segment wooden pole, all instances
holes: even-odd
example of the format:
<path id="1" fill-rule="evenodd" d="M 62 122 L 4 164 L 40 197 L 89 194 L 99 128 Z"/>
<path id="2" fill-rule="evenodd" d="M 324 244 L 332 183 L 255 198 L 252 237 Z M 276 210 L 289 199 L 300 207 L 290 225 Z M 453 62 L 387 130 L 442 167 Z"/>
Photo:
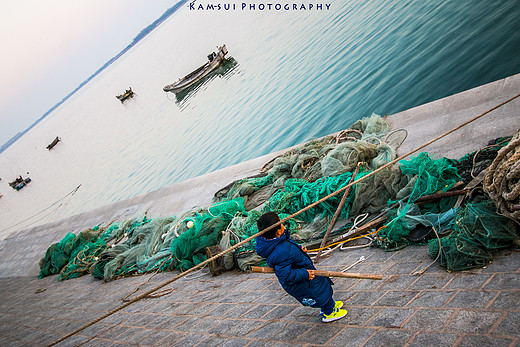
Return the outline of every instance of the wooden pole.
<path id="1" fill-rule="evenodd" d="M 365 274 L 355 273 L 348 273 L 329 271 L 313 270 L 316 276 L 334 277 L 351 278 L 366 279 L 377 280 L 381 280 L 384 278 L 380 275 Z M 259 273 L 275 273 L 274 269 L 269 267 L 265 267 L 251 266 L 252 272 Z"/>
<path id="2" fill-rule="evenodd" d="M 321 254 L 322 250 L 321 250 L 325 245 L 327 241 L 328 237 L 332 230 L 341 211 L 352 186 L 351 184 L 345 191 L 343 196 L 333 217 L 325 234 L 320 246 L 320 248 L 314 260 L 315 264 L 319 261 Z M 358 171 L 361 165 L 361 162 L 359 162 L 356 167 L 350 179 L 349 184 L 353 182 Z"/>

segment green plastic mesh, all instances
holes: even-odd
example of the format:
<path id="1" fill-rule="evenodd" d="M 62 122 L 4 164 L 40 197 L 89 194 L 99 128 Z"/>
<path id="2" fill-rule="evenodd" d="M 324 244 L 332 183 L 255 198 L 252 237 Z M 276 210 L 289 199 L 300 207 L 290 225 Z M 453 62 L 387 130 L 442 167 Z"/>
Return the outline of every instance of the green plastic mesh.
<path id="1" fill-rule="evenodd" d="M 256 208 L 267 201 L 278 189 L 284 189 L 287 180 L 297 179 L 309 182 L 328 177 L 336 176 L 353 170 L 359 162 L 366 162 L 370 169 L 375 169 L 396 158 L 395 148 L 384 142 L 383 138 L 388 132 L 389 124 L 380 116 L 374 114 L 369 117 L 365 117 L 355 122 L 351 129 L 339 133 L 312 140 L 281 155 L 265 165 L 262 170 L 264 176 L 255 176 L 237 181 L 217 192 L 213 202 L 217 202 L 237 197 L 243 197 L 245 201 L 244 205 L 247 211 Z"/>
<path id="2" fill-rule="evenodd" d="M 95 270 L 98 275 L 103 271 L 103 278 L 107 281 L 120 277 L 149 272 L 161 267 L 167 268 L 164 263 L 169 264 L 169 254 L 164 251 L 171 239 L 162 236 L 173 227 L 174 218 L 169 217 L 165 218 L 143 219 L 140 223 L 138 218 L 134 223 L 122 225 L 121 228 L 124 232 L 123 237 L 119 242 L 112 243 L 110 247 L 99 256 L 100 263 L 105 263 L 104 267 L 99 267 Z"/>
<path id="3" fill-rule="evenodd" d="M 95 262 L 97 257 L 108 248 L 106 242 L 101 238 L 97 238 L 95 242 L 89 242 L 79 247 L 77 247 L 71 255 L 68 263 L 60 273 L 59 280 L 64 280 L 78 277 L 89 273 L 92 266 Z"/>
<path id="4" fill-rule="evenodd" d="M 107 228 L 94 227 L 76 234 L 68 233 L 61 241 L 50 246 L 40 263 L 41 277 L 60 273 L 59 279 L 64 280 L 87 274 L 108 281 L 121 277 L 157 271 L 186 270 L 206 260 L 206 248 L 219 244 L 223 251 L 257 233 L 256 222 L 261 214 L 273 210 L 283 219 L 318 201 L 348 184 L 358 163 L 363 163 L 356 176 L 356 180 L 396 158 L 397 140 L 388 140 L 388 123 L 376 114 L 356 122 L 351 128 L 338 134 L 311 141 L 295 148 L 266 164 L 259 175 L 239 180 L 216 192 L 211 206 L 193 209 L 180 216 L 155 218 L 139 217 L 123 222 L 110 224 Z M 456 210 L 452 208 L 455 197 L 423 205 L 419 208 L 414 202 L 425 195 L 449 190 L 460 178 L 457 169 L 474 174 L 482 167 L 469 156 L 458 161 L 445 159 L 434 160 L 425 152 L 415 157 L 378 172 L 353 186 L 340 213 L 340 218 L 345 220 L 345 228 L 351 227 L 353 218 L 363 213 L 378 214 L 387 209 L 387 224 L 373 244 L 391 251 L 410 244 L 409 233 L 417 224 L 434 225 L 442 232 L 453 226 Z M 285 222 L 295 240 L 307 244 L 321 240 L 343 195 L 341 193 Z M 457 232 L 443 239 L 442 256 L 446 264 L 450 264 L 450 259 L 467 256 L 466 260 L 456 260 L 457 265 L 448 265 L 448 269 L 459 269 L 470 264 L 484 264 L 490 257 L 476 258 L 475 252 L 480 241 L 465 239 L 463 247 L 459 247 Z M 236 267 L 245 271 L 252 265 L 265 263 L 256 253 L 254 239 L 224 257 L 225 269 Z M 485 247 L 511 243 L 511 230 L 491 235 L 486 221 L 480 221 L 486 228 L 487 237 L 495 240 Z M 489 160 L 492 156 L 482 149 L 480 157 Z M 486 216 L 492 221 L 492 211 L 487 209 Z M 430 241 L 431 252 L 435 254 L 435 245 Z M 458 249 L 458 255 L 450 249 Z"/>
<path id="5" fill-rule="evenodd" d="M 193 226 L 171 241 L 171 252 L 174 259 L 174 266 L 179 270 L 184 271 L 206 260 L 205 248 L 217 244 L 222 237 L 222 233 L 237 214 L 246 213 L 243 204 L 243 198 L 238 198 L 219 203 L 213 205 L 206 210 L 188 218 L 193 222 Z"/>
<path id="6" fill-rule="evenodd" d="M 429 241 L 429 253 L 432 258 L 436 258 L 439 254 L 439 263 L 450 271 L 459 271 L 487 265 L 492 259 L 492 255 L 491 251 L 502 248 L 512 246 L 514 241 L 519 239 L 518 228 L 516 223 L 506 217 L 500 216 L 495 213 L 496 207 L 490 200 L 484 200 L 481 202 L 475 203 L 469 202 L 461 209 L 457 215 L 453 230 L 448 236 L 444 237 L 439 240 L 436 238 Z"/>
<path id="7" fill-rule="evenodd" d="M 390 210 L 387 215 L 389 221 L 384 229 L 379 232 L 379 238 L 382 239 L 381 245 L 386 248 L 391 248 L 398 244 L 409 244 L 409 238 L 410 230 L 406 222 L 405 217 L 414 202 L 422 196 L 440 192 L 448 191 L 452 186 L 460 180 L 457 170 L 450 161 L 444 158 L 436 160 L 432 159 L 427 153 L 421 153 L 417 156 L 407 161 L 399 161 L 402 174 L 410 177 L 409 182 L 402 190 L 399 195 L 402 197 L 408 196 L 407 202 L 402 208 Z M 393 201 L 388 202 L 393 204 Z"/>
<path id="8" fill-rule="evenodd" d="M 262 212 L 273 209 L 283 218 L 316 201 L 347 184 L 352 174 L 351 170 L 361 161 L 367 163 L 367 170 L 381 165 L 395 158 L 395 149 L 382 141 L 389 128 L 388 123 L 376 114 L 356 122 L 351 129 L 336 135 L 314 140 L 296 148 L 266 164 L 263 174 L 239 180 L 217 192 L 212 206 L 190 211 L 180 217 L 150 219 L 140 218 L 116 224 L 98 236 L 72 246 L 67 243 L 75 237 L 71 234 L 58 245 L 51 246 L 48 252 L 56 259 L 61 258 L 52 272 L 43 272 L 41 276 L 61 272 L 60 279 L 67 279 L 89 273 L 106 281 L 132 274 L 176 269 L 184 271 L 206 260 L 205 249 L 220 242 L 224 234 L 228 246 L 241 241 L 257 232 L 256 221 Z M 293 232 L 293 237 L 298 240 L 309 240 L 323 234 L 342 194 L 308 211 L 296 220 L 289 220 L 286 224 Z M 239 268 L 244 269 L 253 262 L 259 261 L 255 253 L 255 240 L 234 251 L 233 257 Z M 341 215 L 344 219 L 348 216 L 355 194 L 351 192 Z M 43 260 L 42 267 L 50 267 L 51 263 Z"/>
<path id="9" fill-rule="evenodd" d="M 263 175 L 242 179 L 232 183 L 230 186 L 226 187 L 215 193 L 214 202 L 218 202 L 233 199 L 239 197 L 244 198 L 244 207 L 249 210 L 260 204 L 262 202 L 256 202 L 255 198 L 263 187 L 269 186 L 274 183 L 274 175 L 263 174 Z M 264 201 L 270 196 L 260 195 L 260 199 Z M 269 195 L 269 191 L 266 193 Z"/>
<path id="10" fill-rule="evenodd" d="M 336 176 L 319 179 L 314 182 L 307 182 L 303 180 L 292 179 L 287 181 L 285 185 L 285 189 L 277 191 L 269 201 L 264 209 L 266 211 L 272 211 L 277 213 L 290 215 L 319 200 L 345 186 L 349 183 L 352 173 L 346 171 L 346 173 Z M 342 197 L 342 194 L 338 194 L 333 197 L 302 213 L 297 217 L 307 223 L 312 222 L 317 215 L 333 215 Z M 347 219 L 349 212 L 349 207 L 354 195 L 355 194 L 349 194 L 339 216 Z M 358 173 L 357 178 L 361 177 L 363 173 Z"/>
<path id="11" fill-rule="evenodd" d="M 73 243 L 76 236 L 75 234 L 69 232 L 61 241 L 52 245 L 48 248 L 44 257 L 40 262 L 40 266 L 41 270 L 38 277 L 41 278 L 51 275 L 59 273 L 64 266 L 66 266 L 69 261 L 70 255 L 73 249 Z"/>

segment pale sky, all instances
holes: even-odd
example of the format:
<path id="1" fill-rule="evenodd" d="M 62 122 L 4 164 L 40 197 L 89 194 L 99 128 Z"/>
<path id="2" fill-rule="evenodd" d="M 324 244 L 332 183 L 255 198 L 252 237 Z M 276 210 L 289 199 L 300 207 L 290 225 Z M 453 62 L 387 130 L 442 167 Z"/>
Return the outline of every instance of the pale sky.
<path id="1" fill-rule="evenodd" d="M 26 129 L 46 112 L 130 43 L 139 32 L 161 16 L 165 11 L 180 1 L 178 0 L 18 0 L 1 2 L 0 10 L 0 146 L 17 133 Z"/>

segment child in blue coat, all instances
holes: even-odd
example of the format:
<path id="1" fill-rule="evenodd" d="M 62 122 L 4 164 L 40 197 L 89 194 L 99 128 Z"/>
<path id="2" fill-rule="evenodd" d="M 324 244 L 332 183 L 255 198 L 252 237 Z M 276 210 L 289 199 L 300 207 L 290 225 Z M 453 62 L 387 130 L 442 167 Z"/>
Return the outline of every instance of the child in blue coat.
<path id="1" fill-rule="evenodd" d="M 340 301 L 334 301 L 332 297 L 333 291 L 331 286 L 332 282 L 328 277 L 315 276 L 314 270 L 316 269 L 307 253 L 305 248 L 298 245 L 290 238 L 290 232 L 281 225 L 278 228 L 274 228 L 257 237 L 256 240 L 256 250 L 259 255 L 267 260 L 268 265 L 274 268 L 277 277 L 281 285 L 285 291 L 299 301 L 302 305 L 321 308 L 322 322 L 331 322 L 344 317 L 348 312 L 341 308 L 344 304 Z M 259 217 L 257 224 L 258 230 L 261 231 L 279 222 L 281 220 L 275 212 L 268 212 Z"/>

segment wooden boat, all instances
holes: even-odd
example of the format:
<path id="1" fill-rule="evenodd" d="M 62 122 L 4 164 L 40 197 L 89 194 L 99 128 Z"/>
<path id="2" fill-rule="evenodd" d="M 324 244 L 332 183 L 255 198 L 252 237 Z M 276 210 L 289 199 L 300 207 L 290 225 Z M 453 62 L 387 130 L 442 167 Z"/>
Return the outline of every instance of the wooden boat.
<path id="1" fill-rule="evenodd" d="M 171 92 L 175 93 L 186 89 L 200 81 L 207 75 L 218 67 L 226 60 L 225 56 L 228 52 L 226 46 L 227 45 L 223 45 L 218 48 L 218 53 L 213 52 L 208 55 L 208 61 L 203 65 L 194 71 L 175 82 L 166 86 L 162 89 L 166 92 Z"/>
<path id="2" fill-rule="evenodd" d="M 20 176 L 10 183 L 9 181 L 9 186 L 18 191 L 19 190 L 26 186 L 27 184 L 31 182 L 31 179 L 29 178 L 23 179 L 22 176 Z"/>
<path id="3" fill-rule="evenodd" d="M 45 147 L 49 150 L 50 150 L 61 140 L 58 136 L 47 146 Z"/>
<path id="4" fill-rule="evenodd" d="M 123 103 L 125 100 L 134 96 L 134 91 L 133 93 L 131 86 L 129 89 L 125 91 L 126 92 L 120 95 L 117 95 L 116 98 L 120 100 Z"/>

